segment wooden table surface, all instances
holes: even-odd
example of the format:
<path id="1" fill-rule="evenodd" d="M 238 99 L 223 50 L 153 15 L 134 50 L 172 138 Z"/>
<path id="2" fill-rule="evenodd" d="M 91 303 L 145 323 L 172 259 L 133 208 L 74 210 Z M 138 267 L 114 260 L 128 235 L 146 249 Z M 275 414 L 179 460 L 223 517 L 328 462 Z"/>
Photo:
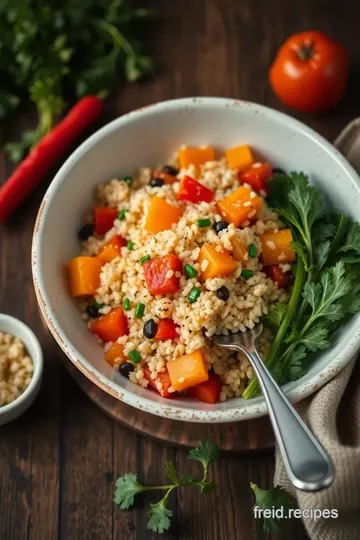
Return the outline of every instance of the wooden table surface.
<path id="1" fill-rule="evenodd" d="M 133 511 L 121 512 L 112 502 L 115 477 L 130 471 L 137 471 L 141 480 L 147 483 L 158 483 L 164 480 L 164 460 L 172 458 L 183 473 L 188 467 L 186 452 L 146 439 L 116 424 L 95 407 L 81 392 L 62 366 L 58 348 L 42 327 L 33 290 L 30 265 L 30 246 L 36 212 L 51 176 L 50 176 L 5 226 L 0 227 L 0 311 L 19 317 L 34 329 L 41 341 L 45 357 L 44 381 L 37 401 L 22 418 L 0 429 L 0 540 L 131 540 L 154 539 L 159 537 L 146 531 L 146 509 L 150 499 L 145 497 Z M 296 115 L 331 140 L 344 125 L 359 112 L 359 80 L 356 76 L 356 62 L 360 62 L 359 40 L 353 0 L 297 0 L 290 2 L 283 0 L 153 0 L 152 4 L 158 9 L 160 17 L 152 36 L 152 47 L 160 67 L 157 75 L 145 83 L 119 86 L 117 94 L 107 101 L 107 120 L 134 108 L 168 98 L 201 95 L 226 96 L 254 101 L 287 111 L 272 94 L 267 82 L 267 69 L 278 47 L 288 35 L 296 31 L 317 28 L 328 32 L 348 46 L 353 62 L 352 85 L 345 100 L 334 112 L 319 118 Z M 251 509 L 253 501 L 248 482 L 253 481 L 264 487 L 271 487 L 274 462 L 272 451 L 259 455 L 223 456 L 214 467 L 214 477 L 218 485 L 218 491 L 208 498 L 189 488 L 172 496 L 170 506 L 174 513 L 172 530 L 162 537 L 167 540 L 248 540 L 266 538 L 260 525 L 253 520 Z M 306 537 L 302 524 L 298 521 L 286 523 L 282 531 L 270 538 L 298 540 Z M 14 137 L 34 120 L 30 113 L 15 122 L 9 135 Z M 11 169 L 2 156 L 0 163 L 0 178 L 4 179 Z"/>

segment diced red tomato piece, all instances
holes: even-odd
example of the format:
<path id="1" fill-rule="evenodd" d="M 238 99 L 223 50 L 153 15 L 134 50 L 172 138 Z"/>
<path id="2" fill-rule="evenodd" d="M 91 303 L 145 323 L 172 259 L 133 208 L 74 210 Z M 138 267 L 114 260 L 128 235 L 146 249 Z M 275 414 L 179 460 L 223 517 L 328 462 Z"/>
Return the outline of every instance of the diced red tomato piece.
<path id="1" fill-rule="evenodd" d="M 173 254 L 170 254 L 152 259 L 144 264 L 144 268 L 145 278 L 149 292 L 154 295 L 178 292 L 180 286 L 180 282 L 179 278 L 175 276 L 175 272 L 182 271 L 182 264 L 179 258 Z M 169 270 L 173 271 L 172 277 L 166 277 Z"/>
<path id="2" fill-rule="evenodd" d="M 250 185 L 254 191 L 258 193 L 262 190 L 262 191 L 267 192 L 268 188 L 267 186 L 267 182 L 272 176 L 272 169 L 269 163 L 265 163 L 261 164 L 255 163 L 251 168 L 239 173 L 238 177 L 241 183 L 246 183 Z"/>
<path id="3" fill-rule="evenodd" d="M 170 393 L 168 390 L 171 385 L 171 381 L 167 370 L 158 374 L 158 378 L 156 380 L 162 382 L 162 389 L 160 390 L 157 388 L 155 380 L 151 378 L 151 372 L 147 364 L 142 368 L 144 373 L 145 378 L 149 381 L 150 386 L 155 390 L 163 397 L 167 398 L 171 397 L 176 393 Z"/>
<path id="4" fill-rule="evenodd" d="M 199 182 L 195 180 L 189 176 L 186 176 L 181 180 L 179 190 L 177 194 L 177 199 L 190 201 L 194 203 L 198 203 L 204 201 L 208 203 L 212 201 L 214 196 L 214 192 Z"/>
<path id="5" fill-rule="evenodd" d="M 118 210 L 116 208 L 108 207 L 94 207 L 94 230 L 97 235 L 101 236 L 105 234 L 113 227 L 113 223 L 116 218 L 118 214 Z"/>
<path id="6" fill-rule="evenodd" d="M 159 320 L 157 332 L 155 336 L 155 339 L 162 340 L 166 340 L 170 339 L 173 340 L 179 337 L 179 334 L 175 330 L 179 327 L 178 326 L 172 319 L 166 318 L 165 319 L 161 319 Z"/>
<path id="7" fill-rule="evenodd" d="M 279 288 L 284 288 L 288 285 L 290 278 L 290 272 L 283 272 L 279 265 L 270 265 L 266 267 L 265 266 L 265 271 L 268 277 L 277 284 Z"/>
<path id="8" fill-rule="evenodd" d="M 188 395 L 203 402 L 207 403 L 214 404 L 218 402 L 222 384 L 220 378 L 217 374 L 213 373 L 209 373 L 209 377 L 208 381 L 203 382 L 196 385 L 188 389 Z"/>
<path id="9" fill-rule="evenodd" d="M 105 243 L 104 247 L 107 246 L 111 246 L 120 251 L 121 248 L 126 246 L 127 245 L 127 241 L 120 235 L 114 235 L 109 241 Z"/>
<path id="10" fill-rule="evenodd" d="M 104 342 L 116 341 L 120 337 L 128 334 L 128 320 L 121 306 L 114 309 L 107 314 L 102 316 L 94 321 L 91 325 L 91 331 L 96 335 Z"/>

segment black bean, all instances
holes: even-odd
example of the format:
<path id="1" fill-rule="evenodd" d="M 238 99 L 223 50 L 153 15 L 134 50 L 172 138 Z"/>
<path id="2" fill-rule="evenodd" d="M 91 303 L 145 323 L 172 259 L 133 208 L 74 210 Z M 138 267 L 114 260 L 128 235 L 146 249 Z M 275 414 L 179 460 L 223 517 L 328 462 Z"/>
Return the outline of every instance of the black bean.
<path id="1" fill-rule="evenodd" d="M 176 176 L 179 172 L 180 171 L 176 168 L 170 165 L 165 165 L 163 168 L 163 170 L 164 172 L 173 176 Z"/>
<path id="2" fill-rule="evenodd" d="M 276 174 L 285 174 L 285 171 L 283 169 L 279 168 L 273 168 L 273 172 L 274 176 Z"/>
<path id="3" fill-rule="evenodd" d="M 83 240 L 87 240 L 91 235 L 93 235 L 94 230 L 94 226 L 91 224 L 85 224 L 79 229 L 78 234 L 79 239 L 85 241 Z"/>
<path id="4" fill-rule="evenodd" d="M 143 334 L 145 338 L 149 339 L 153 339 L 155 336 L 157 332 L 157 325 L 153 319 L 149 319 L 144 325 L 143 330 Z"/>
<path id="5" fill-rule="evenodd" d="M 88 305 L 86 309 L 86 313 L 92 318 L 97 318 L 99 315 L 98 309 L 96 306 L 92 305 Z"/>
<path id="6" fill-rule="evenodd" d="M 220 300 L 227 301 L 230 295 L 230 293 L 227 287 L 226 286 L 222 286 L 216 291 L 216 295 Z"/>
<path id="7" fill-rule="evenodd" d="M 229 224 L 226 221 L 222 220 L 215 223 L 214 222 L 213 229 L 218 233 L 223 230 L 227 228 Z"/>
<path id="8" fill-rule="evenodd" d="M 130 373 L 134 371 L 134 367 L 133 363 L 129 362 L 124 362 L 120 364 L 119 369 L 120 374 L 127 378 L 129 378 Z"/>
<path id="9" fill-rule="evenodd" d="M 149 185 L 152 187 L 160 187 L 164 185 L 164 180 L 161 178 L 160 178 L 154 177 L 156 178 L 152 178 L 149 182 Z"/>

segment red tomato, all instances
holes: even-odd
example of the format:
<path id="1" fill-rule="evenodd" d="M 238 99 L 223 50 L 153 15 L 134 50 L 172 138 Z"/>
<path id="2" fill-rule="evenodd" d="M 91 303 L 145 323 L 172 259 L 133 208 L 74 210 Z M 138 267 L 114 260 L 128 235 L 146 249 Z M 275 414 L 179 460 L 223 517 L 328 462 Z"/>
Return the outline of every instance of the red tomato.
<path id="1" fill-rule="evenodd" d="M 151 377 L 151 372 L 148 366 L 146 365 L 142 368 L 144 373 L 145 378 L 149 381 L 150 386 L 155 390 L 163 397 L 168 398 L 175 394 L 175 392 L 171 393 L 170 394 L 168 390 L 171 385 L 169 374 L 167 370 L 158 374 L 158 379 L 162 384 L 162 388 L 160 391 L 157 387 L 155 381 Z"/>
<path id="2" fill-rule="evenodd" d="M 172 319 L 166 318 L 165 319 L 161 319 L 158 324 L 158 327 L 157 332 L 155 336 L 155 339 L 162 340 L 167 340 L 169 339 L 173 340 L 179 337 L 179 334 L 175 330 L 179 327 L 178 326 Z"/>
<path id="3" fill-rule="evenodd" d="M 121 248 L 127 245 L 127 243 L 125 239 L 120 235 L 114 235 L 109 241 L 105 243 L 105 246 L 111 246 L 120 251 Z"/>
<path id="4" fill-rule="evenodd" d="M 208 381 L 198 384 L 188 389 L 188 395 L 203 402 L 214 404 L 219 401 L 219 397 L 221 389 L 222 384 L 219 376 L 213 373 L 209 373 L 209 377 Z"/>
<path id="5" fill-rule="evenodd" d="M 179 278 L 175 276 L 175 272 L 182 270 L 182 264 L 179 258 L 173 254 L 169 254 L 150 260 L 144 264 L 144 270 L 146 283 L 150 294 L 155 295 L 177 292 L 180 287 Z M 172 277 L 168 278 L 166 276 L 169 270 L 173 270 L 174 274 Z"/>
<path id="6" fill-rule="evenodd" d="M 290 278 L 290 272 L 283 272 L 279 265 L 270 265 L 265 268 L 265 271 L 268 277 L 277 284 L 279 288 L 284 288 L 288 285 Z"/>
<path id="7" fill-rule="evenodd" d="M 122 306 L 114 309 L 107 314 L 102 316 L 94 321 L 91 325 L 91 331 L 101 339 L 105 343 L 110 341 L 114 342 L 120 337 L 128 334 L 128 321 L 126 316 L 123 311 Z"/>
<path id="8" fill-rule="evenodd" d="M 177 200 L 186 200 L 194 203 L 198 203 L 203 201 L 207 202 L 211 202 L 214 196 L 214 192 L 189 176 L 184 176 L 180 183 L 180 187 L 177 196 Z"/>
<path id="9" fill-rule="evenodd" d="M 106 207 L 94 207 L 94 225 L 95 233 L 100 236 L 104 235 L 112 228 L 114 220 L 115 220 L 118 214 L 118 210 L 116 208 Z"/>
<path id="10" fill-rule="evenodd" d="M 239 173 L 238 177 L 240 182 L 249 184 L 254 191 L 258 193 L 262 190 L 262 191 L 267 192 L 267 182 L 272 176 L 272 169 L 268 162 L 263 164 L 255 163 L 251 168 L 245 171 Z"/>
<path id="11" fill-rule="evenodd" d="M 320 112 L 331 108 L 339 102 L 345 92 L 349 68 L 349 55 L 344 46 L 318 31 L 309 31 L 290 36 L 281 47 L 269 72 L 269 80 L 275 94 L 288 106 L 301 111 L 314 112 Z"/>

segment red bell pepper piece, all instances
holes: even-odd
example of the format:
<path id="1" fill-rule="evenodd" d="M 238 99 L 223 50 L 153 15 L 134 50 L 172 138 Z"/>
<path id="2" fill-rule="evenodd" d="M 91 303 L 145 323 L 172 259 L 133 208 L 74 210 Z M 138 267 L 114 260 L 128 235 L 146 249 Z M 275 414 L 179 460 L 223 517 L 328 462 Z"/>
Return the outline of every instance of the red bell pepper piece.
<path id="1" fill-rule="evenodd" d="M 209 373 L 209 377 L 208 381 L 203 382 L 196 385 L 188 389 L 188 396 L 192 397 L 206 403 L 214 404 L 218 402 L 222 384 L 220 378 L 217 374 L 213 373 Z"/>
<path id="2" fill-rule="evenodd" d="M 175 276 L 175 272 L 182 271 L 182 264 L 179 258 L 173 254 L 170 254 L 158 257 L 149 261 L 144 264 L 144 270 L 146 283 L 150 294 L 155 295 L 178 292 L 180 286 L 180 282 L 179 278 Z M 166 277 L 169 270 L 173 271 L 172 277 Z"/>
<path id="3" fill-rule="evenodd" d="M 279 288 L 284 288 L 288 285 L 290 278 L 290 272 L 283 272 L 279 265 L 270 265 L 265 268 L 265 271 L 268 277 L 277 284 Z"/>
<path id="4" fill-rule="evenodd" d="M 162 340 L 166 340 L 170 339 L 173 340 L 179 337 L 179 335 L 176 331 L 176 330 L 179 326 L 171 319 L 167 318 L 159 320 L 157 332 L 155 336 L 155 339 Z"/>
<path id="5" fill-rule="evenodd" d="M 160 391 L 157 387 L 155 380 L 151 378 L 151 372 L 147 364 L 142 368 L 144 373 L 145 378 L 149 381 L 150 386 L 155 390 L 163 397 L 168 398 L 175 394 L 168 391 L 168 390 L 171 385 L 171 381 L 167 369 L 163 372 L 158 373 L 158 377 L 156 381 L 160 381 L 162 384 L 162 388 Z"/>
<path id="6" fill-rule="evenodd" d="M 127 241 L 120 235 L 114 235 L 110 240 L 105 243 L 104 247 L 107 246 L 111 246 L 120 251 L 121 248 L 126 246 L 127 245 Z"/>
<path id="7" fill-rule="evenodd" d="M 254 191 L 258 193 L 261 191 L 268 192 L 267 182 L 272 176 L 272 169 L 269 163 L 264 163 L 260 165 L 256 162 L 251 168 L 245 171 L 239 173 L 238 177 L 241 183 L 246 183 L 250 185 Z"/>
<path id="8" fill-rule="evenodd" d="M 94 225 L 95 233 L 100 236 L 105 234 L 113 227 L 113 223 L 116 218 L 118 214 L 118 210 L 116 208 L 108 207 L 94 207 Z"/>
<path id="9" fill-rule="evenodd" d="M 190 201 L 194 203 L 198 203 L 204 201 L 208 203 L 212 201 L 214 196 L 214 192 L 189 176 L 183 176 L 185 177 L 181 180 L 179 190 L 177 194 L 177 199 Z"/>
<path id="10" fill-rule="evenodd" d="M 117 307 L 107 314 L 102 316 L 94 321 L 91 325 L 91 331 L 96 335 L 104 342 L 116 341 L 120 337 L 129 334 L 128 325 L 128 321 L 122 307 Z"/>

